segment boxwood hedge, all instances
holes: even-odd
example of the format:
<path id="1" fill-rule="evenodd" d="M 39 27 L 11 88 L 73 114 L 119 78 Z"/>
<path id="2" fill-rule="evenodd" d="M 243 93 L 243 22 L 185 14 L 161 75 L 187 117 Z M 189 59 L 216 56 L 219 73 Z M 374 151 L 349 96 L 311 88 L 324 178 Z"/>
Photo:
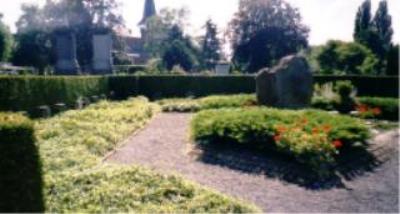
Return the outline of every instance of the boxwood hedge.
<path id="1" fill-rule="evenodd" d="M 233 109 L 211 110 L 202 111 L 196 114 L 191 124 L 191 135 L 194 140 L 200 144 L 237 143 L 264 149 L 270 149 L 287 154 L 294 157 L 299 161 L 310 166 L 310 168 L 322 175 L 327 173 L 326 167 L 335 164 L 335 156 L 338 155 L 343 148 L 350 147 L 356 142 L 364 142 L 370 135 L 367 127 L 361 120 L 345 116 L 334 115 L 321 111 L 311 110 L 297 111 L 252 107 L 245 109 Z"/>
<path id="2" fill-rule="evenodd" d="M 0 212 L 44 212 L 44 207 L 42 189 L 42 178 L 40 158 L 38 152 L 35 142 L 33 123 L 27 118 L 21 115 L 8 112 L 0 113 Z"/>

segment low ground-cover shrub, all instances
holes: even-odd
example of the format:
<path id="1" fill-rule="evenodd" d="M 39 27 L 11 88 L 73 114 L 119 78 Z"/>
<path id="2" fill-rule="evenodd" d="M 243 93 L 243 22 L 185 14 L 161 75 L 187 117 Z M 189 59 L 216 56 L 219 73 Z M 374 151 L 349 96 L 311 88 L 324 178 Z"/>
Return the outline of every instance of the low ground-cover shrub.
<path id="1" fill-rule="evenodd" d="M 212 110 L 202 111 L 195 116 L 191 124 L 192 136 L 195 141 L 201 144 L 231 143 L 235 143 L 243 144 L 263 149 L 270 149 L 285 153 L 296 158 L 299 161 L 309 166 L 321 175 L 328 174 L 327 168 L 335 164 L 335 156 L 338 155 L 343 148 L 350 147 L 356 142 L 363 142 L 369 137 L 369 133 L 368 129 L 361 120 L 346 116 L 332 115 L 325 112 L 313 110 L 295 111 L 264 108 L 249 108 L 247 109 L 234 109 Z"/>
<path id="2" fill-rule="evenodd" d="M 8 112 L 0 113 L 0 212 L 42 212 L 44 208 L 42 192 L 42 181 L 40 160 L 35 143 L 34 130 L 32 121 L 21 115 Z"/>
<path id="3" fill-rule="evenodd" d="M 162 106 L 163 111 L 168 112 L 196 112 L 202 110 L 212 109 L 229 108 L 247 107 L 257 105 L 257 103 L 255 95 L 249 94 L 239 94 L 237 95 L 217 95 L 211 96 L 195 99 L 190 98 L 184 99 L 179 98 L 171 99 L 164 99 L 157 102 Z"/>
<path id="4" fill-rule="evenodd" d="M 143 127 L 159 109 L 158 105 L 150 103 L 144 98 L 136 98 L 124 102 L 112 103 L 104 101 L 93 105 L 81 111 L 70 111 L 50 119 L 42 120 L 36 125 L 43 165 L 45 181 L 44 191 L 47 212 L 147 212 L 151 213 L 170 212 L 216 212 L 220 213 L 233 212 L 255 212 L 260 210 L 254 207 L 205 189 L 175 176 L 165 176 L 140 168 L 132 166 L 119 167 L 119 166 L 102 164 L 102 159 L 104 155 L 113 149 L 128 135 Z"/>
<path id="5" fill-rule="evenodd" d="M 370 118 L 379 119 L 392 120 L 397 121 L 399 118 L 399 99 L 395 98 L 389 98 L 369 97 L 361 97 L 357 99 L 358 103 L 357 109 L 359 113 L 359 115 L 363 118 Z"/>

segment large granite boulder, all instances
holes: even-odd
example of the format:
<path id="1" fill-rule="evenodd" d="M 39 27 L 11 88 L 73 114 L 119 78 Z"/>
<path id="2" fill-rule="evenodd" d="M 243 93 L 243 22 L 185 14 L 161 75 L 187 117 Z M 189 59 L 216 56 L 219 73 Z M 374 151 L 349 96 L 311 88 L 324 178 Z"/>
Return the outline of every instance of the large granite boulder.
<path id="1" fill-rule="evenodd" d="M 310 104 L 313 92 L 313 80 L 312 73 L 308 64 L 304 57 L 291 55 L 281 59 L 278 65 L 272 69 L 266 68 L 261 70 L 256 77 L 256 88 L 258 101 L 261 105 L 265 105 L 273 107 L 286 108 L 291 108 L 295 109 L 308 107 Z"/>

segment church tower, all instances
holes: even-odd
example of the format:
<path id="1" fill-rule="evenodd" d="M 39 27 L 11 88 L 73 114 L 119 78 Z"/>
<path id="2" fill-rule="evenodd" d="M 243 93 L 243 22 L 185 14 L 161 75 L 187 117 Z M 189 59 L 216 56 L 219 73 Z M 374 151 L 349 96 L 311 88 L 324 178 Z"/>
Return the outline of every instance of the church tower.
<path id="1" fill-rule="evenodd" d="M 139 23 L 140 24 L 138 24 L 141 30 L 142 38 L 146 37 L 145 36 L 146 26 L 146 21 L 150 18 L 156 15 L 156 9 L 155 5 L 154 0 L 145 0 L 144 11 L 143 13 L 143 17 Z"/>

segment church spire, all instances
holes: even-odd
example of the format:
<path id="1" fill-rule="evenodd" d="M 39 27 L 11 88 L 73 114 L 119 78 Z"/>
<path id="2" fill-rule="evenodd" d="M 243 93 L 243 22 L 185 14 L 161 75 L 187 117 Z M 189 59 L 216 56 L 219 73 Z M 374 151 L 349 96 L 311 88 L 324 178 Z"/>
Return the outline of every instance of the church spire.
<path id="1" fill-rule="evenodd" d="M 144 25 L 148 18 L 152 17 L 152 16 L 156 15 L 156 9 L 155 5 L 154 0 L 146 0 L 145 3 L 143 15 L 143 17 L 139 24 L 140 25 Z"/>

